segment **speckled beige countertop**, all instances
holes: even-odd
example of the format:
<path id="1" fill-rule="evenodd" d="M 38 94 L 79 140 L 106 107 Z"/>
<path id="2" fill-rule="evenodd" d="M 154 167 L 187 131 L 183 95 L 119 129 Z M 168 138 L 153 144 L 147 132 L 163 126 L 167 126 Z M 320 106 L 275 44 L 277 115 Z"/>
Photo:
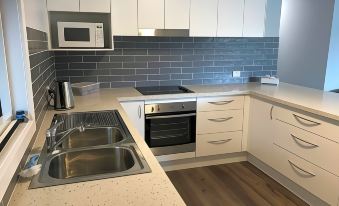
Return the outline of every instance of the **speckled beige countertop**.
<path id="1" fill-rule="evenodd" d="M 197 86 L 188 86 L 187 88 L 197 93 L 172 95 L 143 96 L 133 88 L 109 89 L 103 89 L 97 93 L 81 97 L 76 97 L 75 102 L 76 108 L 68 112 L 77 112 L 94 111 L 118 109 L 127 126 L 153 172 L 142 174 L 70 184 L 31 190 L 28 190 L 30 180 L 20 180 L 15 189 L 9 205 L 82 205 L 115 205 L 119 206 L 130 205 L 144 206 L 177 205 L 186 205 L 176 190 L 144 141 L 130 122 L 118 101 L 139 100 L 172 99 L 176 98 L 210 96 L 225 95 L 251 95 L 263 98 L 290 106 L 335 120 L 339 120 L 339 94 L 330 93 L 293 85 L 281 83 L 279 87 L 252 83 L 248 84 Z M 33 151 L 40 151 L 45 139 L 44 135 L 51 122 L 53 115 L 58 112 L 53 111 L 49 111 L 46 115 L 38 135 L 37 141 L 33 147 Z"/>

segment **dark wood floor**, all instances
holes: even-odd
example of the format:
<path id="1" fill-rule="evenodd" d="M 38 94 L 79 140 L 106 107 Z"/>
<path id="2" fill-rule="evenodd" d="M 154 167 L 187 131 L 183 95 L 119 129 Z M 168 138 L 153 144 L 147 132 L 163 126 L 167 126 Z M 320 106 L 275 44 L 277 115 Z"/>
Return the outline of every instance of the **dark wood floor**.
<path id="1" fill-rule="evenodd" d="M 259 170 L 248 162 L 242 162 L 238 163 L 197 168 L 167 172 L 167 174 L 182 197 L 188 206 L 243 206 L 270 206 L 268 205 L 279 206 L 286 205 L 291 206 L 295 205 L 299 206 L 308 205 L 271 178 Z"/>

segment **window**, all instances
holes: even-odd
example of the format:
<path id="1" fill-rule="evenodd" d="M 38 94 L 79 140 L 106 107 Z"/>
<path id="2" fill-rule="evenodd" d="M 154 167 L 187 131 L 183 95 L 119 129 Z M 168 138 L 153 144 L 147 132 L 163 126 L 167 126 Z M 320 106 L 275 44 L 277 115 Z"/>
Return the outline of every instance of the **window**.
<path id="1" fill-rule="evenodd" d="M 5 129 L 6 129 L 12 118 L 12 110 L 10 93 L 8 77 L 6 61 L 5 54 L 5 49 L 4 45 L 3 32 L 1 20 L 1 14 L 0 16 L 0 135 L 2 134 Z M 1 138 L 0 141 L 1 143 Z"/>

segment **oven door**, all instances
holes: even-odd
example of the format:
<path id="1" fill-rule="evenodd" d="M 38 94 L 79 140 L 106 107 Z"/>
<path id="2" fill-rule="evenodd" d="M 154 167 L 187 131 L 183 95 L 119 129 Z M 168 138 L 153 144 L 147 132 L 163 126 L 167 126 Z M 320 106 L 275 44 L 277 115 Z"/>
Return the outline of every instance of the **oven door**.
<path id="1" fill-rule="evenodd" d="M 151 149 L 154 155 L 163 155 L 180 153 L 191 152 L 195 152 L 196 132 L 196 115 L 195 111 L 192 112 L 180 113 L 158 114 L 146 115 L 145 122 L 145 138 L 148 145 Z"/>
<path id="2" fill-rule="evenodd" d="M 58 27 L 58 31 L 59 47 L 64 48 L 70 47 L 73 48 L 92 47 L 96 47 L 96 29 L 95 24 L 91 23 L 71 22 L 59 22 L 57 23 Z"/>

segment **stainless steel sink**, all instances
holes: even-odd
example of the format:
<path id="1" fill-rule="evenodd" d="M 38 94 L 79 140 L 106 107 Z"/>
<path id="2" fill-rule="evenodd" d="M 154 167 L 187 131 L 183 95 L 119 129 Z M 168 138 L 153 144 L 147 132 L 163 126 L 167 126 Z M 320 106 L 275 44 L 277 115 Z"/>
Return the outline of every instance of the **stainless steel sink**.
<path id="1" fill-rule="evenodd" d="M 58 132 L 58 137 L 56 147 L 53 147 L 51 151 L 47 149 L 47 144 L 46 142 L 40 156 L 38 164 L 42 164 L 42 168 L 39 174 L 33 177 L 29 189 L 87 181 L 152 172 L 150 168 L 117 111 L 105 111 L 103 112 L 91 112 L 88 114 L 78 113 L 57 115 L 54 119 L 52 126 L 61 119 L 65 123 Z M 78 127 L 82 125 L 87 125 L 87 127 Z"/>
<path id="2" fill-rule="evenodd" d="M 112 144 L 120 142 L 125 139 L 120 129 L 116 127 L 103 127 L 101 128 L 85 128 L 84 132 L 77 129 L 71 130 L 68 134 L 64 134 L 61 138 L 64 139 L 57 147 L 57 149 L 68 149 L 86 147 L 102 145 Z"/>
<path id="3" fill-rule="evenodd" d="M 98 149 L 94 149 L 77 151 L 67 152 L 62 153 L 56 156 L 51 160 L 48 173 L 50 177 L 58 179 L 64 179 L 94 175 L 110 173 L 122 172 L 132 168 L 136 164 L 132 153 L 129 149 L 123 148 L 100 148 Z"/>

